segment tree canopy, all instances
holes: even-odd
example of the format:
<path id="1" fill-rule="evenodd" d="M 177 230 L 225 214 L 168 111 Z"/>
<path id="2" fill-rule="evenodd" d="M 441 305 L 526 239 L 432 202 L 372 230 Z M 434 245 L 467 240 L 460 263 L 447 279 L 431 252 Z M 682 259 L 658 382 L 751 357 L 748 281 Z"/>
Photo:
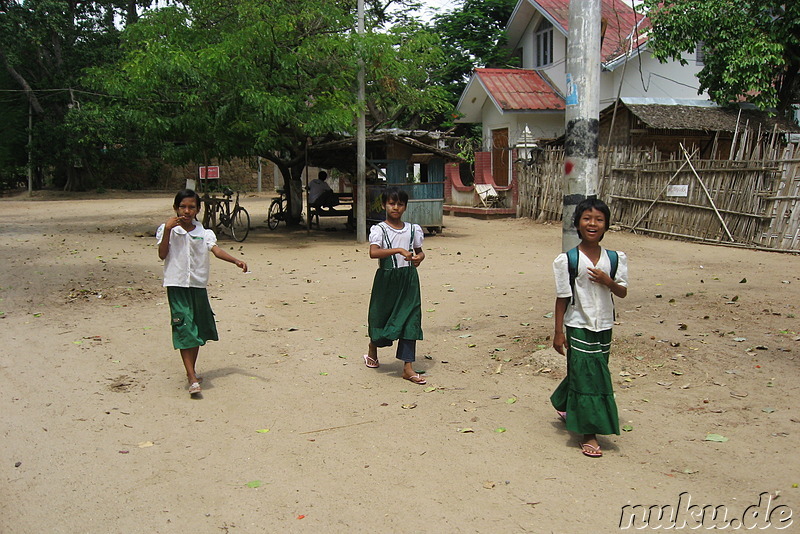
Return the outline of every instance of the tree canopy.
<path id="1" fill-rule="evenodd" d="M 101 186 L 103 177 L 154 154 L 174 163 L 201 162 L 259 155 L 275 161 L 286 179 L 298 178 L 306 143 L 334 134 L 354 133 L 357 107 L 355 84 L 360 58 L 364 60 L 367 85 L 367 120 L 370 127 L 438 127 L 449 115 L 474 65 L 506 66 L 510 62 L 502 45 L 502 31 L 514 5 L 513 0 L 470 0 L 427 25 L 413 18 L 416 0 L 367 0 L 367 33 L 356 35 L 356 0 L 244 0 L 226 3 L 215 0 L 176 1 L 152 4 L 151 0 L 0 0 L 0 61 L 5 69 L 4 84 L 19 91 L 0 101 L 1 115 L 14 117 L 18 132 L 24 132 L 28 105 L 34 114 L 34 159 L 38 168 L 54 170 L 53 185 L 74 189 Z M 18 153 L 5 139 L 0 154 Z M 19 147 L 25 136 L 15 136 L 14 147 Z"/>
<path id="2" fill-rule="evenodd" d="M 441 37 L 445 60 L 435 74 L 435 78 L 447 91 L 450 96 L 452 104 L 456 104 L 473 70 L 477 67 L 487 67 L 502 68 L 518 66 L 518 59 L 510 55 L 510 51 L 506 48 L 505 29 L 516 4 L 516 0 L 464 0 L 460 6 L 434 17 L 433 26 L 435 33 Z"/>
<path id="3" fill-rule="evenodd" d="M 366 61 L 369 121 L 375 126 L 422 123 L 448 106 L 443 90 L 431 82 L 429 73 L 443 60 L 436 36 L 408 15 L 419 4 L 411 0 L 367 0 L 367 29 L 391 26 L 390 30 L 370 32 L 362 39 L 355 35 L 355 0 L 332 2 L 324 0 L 249 0 L 227 3 L 205 0 L 151 4 L 151 0 L 107 0 L 96 2 L 73 0 L 0 0 L 0 62 L 5 69 L 4 83 L 27 97 L 24 101 L 11 96 L 0 101 L 3 117 L 26 118 L 28 104 L 34 112 L 34 158 L 38 167 L 55 170 L 54 184 L 76 189 L 92 185 L 91 176 L 110 160 L 129 163 L 146 154 L 160 154 L 173 162 L 204 161 L 259 154 L 275 160 L 286 176 L 300 164 L 302 150 L 309 138 L 353 130 L 357 109 L 355 86 L 359 55 Z M 5 138 L 0 155 L 11 152 L 10 141 Z"/>
<path id="4" fill-rule="evenodd" d="M 79 79 L 85 67 L 111 62 L 116 59 L 120 32 L 118 25 L 132 16 L 141 5 L 135 1 L 108 0 L 93 2 L 73 0 L 0 0 L 0 63 L 18 95 L 23 94 L 25 99 L 3 98 L 3 115 L 26 116 L 29 107 L 34 116 L 32 154 L 36 167 L 52 169 L 54 184 L 68 188 L 82 188 L 91 178 L 91 169 L 97 167 L 101 160 L 109 161 L 109 156 L 102 156 L 103 139 L 95 136 L 101 129 L 87 123 L 83 105 L 92 99 Z M 125 161 L 129 155 L 118 154 L 117 163 Z M 4 139 L 3 149 L 9 148 Z"/>
<path id="5" fill-rule="evenodd" d="M 643 6 L 652 24 L 649 45 L 655 56 L 663 62 L 673 58 L 687 64 L 680 54 L 694 51 L 699 44 L 704 55 L 704 66 L 698 75 L 702 90 L 706 90 L 714 101 L 724 104 L 745 98 L 763 109 L 775 108 L 781 113 L 787 113 L 792 103 L 800 99 L 800 3 L 780 0 L 644 0 Z"/>
<path id="6" fill-rule="evenodd" d="M 365 59 L 372 123 L 385 125 L 414 114 L 420 118 L 447 105 L 440 90 L 429 83 L 427 72 L 440 59 L 433 35 L 419 27 L 407 25 L 382 33 L 369 33 L 362 40 L 354 33 L 355 21 L 351 4 L 324 0 L 246 0 L 225 5 L 213 0 L 197 0 L 188 5 L 175 5 L 145 12 L 137 22 L 124 30 L 121 61 L 89 71 L 92 85 L 120 97 L 120 106 L 128 110 L 141 128 L 170 145 L 169 153 L 174 162 L 201 161 L 259 154 L 275 162 L 286 178 L 299 177 L 306 142 L 333 132 L 353 132 L 357 110 L 355 86 L 359 55 Z"/>

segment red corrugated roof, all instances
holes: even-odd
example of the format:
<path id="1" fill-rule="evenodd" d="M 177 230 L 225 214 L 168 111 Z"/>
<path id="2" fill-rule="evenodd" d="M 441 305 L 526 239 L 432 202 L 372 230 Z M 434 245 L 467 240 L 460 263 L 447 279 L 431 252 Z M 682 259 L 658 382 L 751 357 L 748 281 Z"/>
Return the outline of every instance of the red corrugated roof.
<path id="1" fill-rule="evenodd" d="M 546 80 L 538 71 L 518 69 L 498 69 L 478 68 L 475 72 L 491 97 L 503 111 L 556 110 L 565 110 L 565 100 Z"/>
<path id="2" fill-rule="evenodd" d="M 640 34 L 650 26 L 649 20 L 643 14 L 634 12 L 630 5 L 620 0 L 601 0 L 601 16 L 607 22 L 601 49 L 602 62 L 607 62 L 627 52 L 630 45 L 629 40 L 631 35 Z M 530 0 L 533 4 L 538 6 L 556 20 L 567 33 L 569 30 L 569 0 Z M 640 46 L 647 40 L 647 36 L 639 35 L 638 39 L 634 41 L 634 47 Z"/>

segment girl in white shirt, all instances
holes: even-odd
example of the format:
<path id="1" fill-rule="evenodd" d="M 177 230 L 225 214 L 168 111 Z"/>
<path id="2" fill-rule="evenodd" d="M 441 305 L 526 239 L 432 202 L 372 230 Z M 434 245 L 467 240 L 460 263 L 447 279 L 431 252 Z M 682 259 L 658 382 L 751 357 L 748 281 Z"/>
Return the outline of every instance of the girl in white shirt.
<path id="1" fill-rule="evenodd" d="M 617 267 L 615 277 L 611 278 L 611 260 L 607 251 L 599 245 L 610 224 L 610 210 L 604 202 L 592 196 L 579 203 L 575 210 L 574 225 L 581 240 L 578 249 L 577 275 L 571 288 L 567 253 L 560 254 L 553 263 L 557 294 L 555 306 L 555 331 L 552 346 L 561 354 L 567 356 L 567 375 L 551 396 L 551 402 L 570 431 L 583 434 L 580 446 L 583 454 L 590 457 L 603 456 L 595 434 L 619 434 L 619 421 L 608 364 L 614 315 L 613 295 L 623 299 L 627 294 L 627 256 L 617 251 Z"/>
<path id="2" fill-rule="evenodd" d="M 408 204 L 408 194 L 399 188 L 389 188 L 382 196 L 382 202 L 386 212 L 386 220 L 372 227 L 370 234 L 370 258 L 379 259 L 379 267 L 374 278 L 369 307 L 368 326 L 370 340 L 367 353 L 363 356 L 366 367 L 379 368 L 377 348 L 390 346 L 397 340 L 396 358 L 403 361 L 402 377 L 416 384 L 425 384 L 427 380 L 413 369 L 415 358 L 416 340 L 422 340 L 420 287 L 417 268 L 426 256 L 422 249 L 423 234 L 419 225 L 401 221 Z"/>
<path id="3" fill-rule="evenodd" d="M 196 218 L 200 208 L 201 200 L 198 194 L 189 188 L 177 193 L 173 207 L 176 214 L 159 227 L 156 233 L 159 258 L 164 260 L 164 285 L 167 289 L 171 318 L 173 346 L 180 351 L 188 379 L 190 396 L 201 392 L 200 379 L 196 374 L 195 367 L 200 347 L 210 340 L 219 340 L 206 289 L 210 268 L 209 251 L 218 258 L 234 264 L 246 273 L 248 264 L 227 253 L 217 245 L 214 231 L 204 228 Z"/>

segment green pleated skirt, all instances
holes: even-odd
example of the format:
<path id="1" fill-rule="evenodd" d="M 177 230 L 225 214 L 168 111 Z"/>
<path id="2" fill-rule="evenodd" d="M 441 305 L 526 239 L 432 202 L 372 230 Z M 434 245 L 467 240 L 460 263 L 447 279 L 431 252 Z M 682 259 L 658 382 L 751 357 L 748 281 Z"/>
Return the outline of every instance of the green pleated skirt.
<path id="1" fill-rule="evenodd" d="M 400 268 L 379 268 L 375 273 L 370 300 L 368 319 L 368 331 L 371 342 L 378 347 L 390 346 L 394 340 L 402 339 L 415 340 L 423 339 L 421 324 L 422 317 L 421 308 L 420 287 L 417 269 L 412 266 Z"/>
<path id="2" fill-rule="evenodd" d="M 207 341 L 215 341 L 219 339 L 213 312 L 208 297 L 206 288 L 200 288 L 167 286 L 167 292 L 170 309 L 173 346 L 176 349 L 188 349 L 205 345 Z"/>
<path id="3" fill-rule="evenodd" d="M 567 327 L 566 332 L 569 347 L 567 353 L 567 375 L 549 398 L 556 410 L 567 412 L 566 428 L 572 432 L 584 434 L 619 434 L 619 422 L 610 373 L 608 367 L 612 330 L 597 332 L 584 329 Z"/>

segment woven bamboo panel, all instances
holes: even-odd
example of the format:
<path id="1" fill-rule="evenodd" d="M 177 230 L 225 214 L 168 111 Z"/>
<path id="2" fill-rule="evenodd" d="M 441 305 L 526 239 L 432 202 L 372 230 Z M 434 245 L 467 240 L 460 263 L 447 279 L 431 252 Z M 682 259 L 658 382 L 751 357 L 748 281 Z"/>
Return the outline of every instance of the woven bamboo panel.
<path id="1" fill-rule="evenodd" d="M 682 239 L 780 251 L 800 251 L 800 147 L 778 143 L 778 136 L 744 130 L 731 148 L 732 160 L 697 160 L 692 157 L 694 147 L 686 147 L 686 152 L 662 158 L 657 151 L 626 147 L 602 148 L 599 154 L 598 196 L 608 203 L 615 223 L 632 231 L 665 238 Z M 519 165 L 519 215 L 542 221 L 561 221 L 564 184 L 564 154 L 562 149 L 545 149 L 533 161 Z"/>

